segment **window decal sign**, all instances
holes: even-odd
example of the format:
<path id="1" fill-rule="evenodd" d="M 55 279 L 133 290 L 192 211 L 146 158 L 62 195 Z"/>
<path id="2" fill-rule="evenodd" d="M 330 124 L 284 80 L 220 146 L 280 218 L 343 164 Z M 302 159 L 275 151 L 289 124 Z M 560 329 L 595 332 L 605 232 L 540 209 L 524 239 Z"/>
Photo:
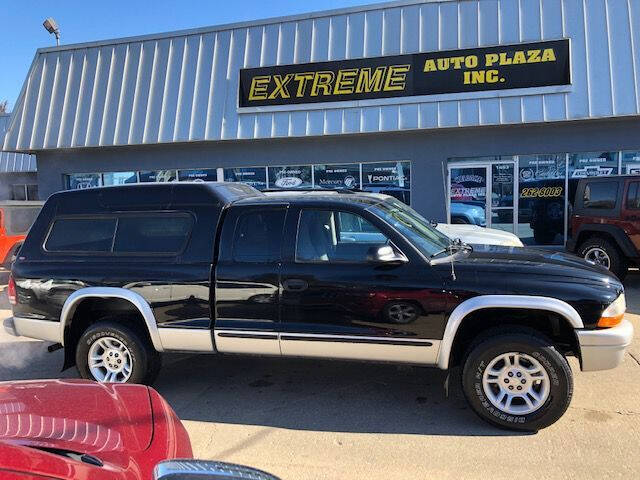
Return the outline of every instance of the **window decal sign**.
<path id="1" fill-rule="evenodd" d="M 270 188 L 292 189 L 293 188 L 310 188 L 312 185 L 311 179 L 312 180 L 311 168 L 310 164 L 305 166 L 294 166 L 268 167 L 269 185 Z"/>
<path id="2" fill-rule="evenodd" d="M 335 189 L 346 188 L 344 189 L 360 188 L 360 169 L 359 164 L 336 164 L 331 165 L 314 165 L 314 184 L 316 188 Z"/>
<path id="3" fill-rule="evenodd" d="M 266 167 L 240 167 L 238 168 L 226 168 L 223 170 L 224 174 L 224 181 L 229 182 L 243 182 L 259 190 L 265 190 L 267 187 Z"/>
<path id="4" fill-rule="evenodd" d="M 414 54 L 243 69 L 240 70 L 239 107 L 250 107 L 358 100 L 468 92 L 562 85 L 570 84 L 569 39 L 551 41 Z"/>

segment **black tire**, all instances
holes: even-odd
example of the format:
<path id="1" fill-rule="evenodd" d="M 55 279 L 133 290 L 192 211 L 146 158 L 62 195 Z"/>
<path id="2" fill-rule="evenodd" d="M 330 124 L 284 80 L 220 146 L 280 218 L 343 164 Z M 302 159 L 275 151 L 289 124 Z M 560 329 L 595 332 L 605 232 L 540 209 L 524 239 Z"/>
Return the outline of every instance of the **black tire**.
<path id="1" fill-rule="evenodd" d="M 462 217 L 459 217 L 455 216 L 457 217 L 452 217 L 452 219 L 451 223 L 454 224 L 470 224 L 470 223 L 466 218 Z"/>
<path id="2" fill-rule="evenodd" d="M 99 381 L 92 374 L 88 364 L 88 356 L 91 345 L 103 337 L 112 337 L 122 343 L 130 352 L 131 366 L 131 373 L 127 381 L 122 383 L 135 383 L 151 385 L 158 375 L 161 365 L 161 356 L 153 347 L 148 340 L 134 330 L 118 322 L 110 320 L 102 320 L 92 325 L 81 335 L 76 347 L 76 366 L 82 378 Z"/>
<path id="3" fill-rule="evenodd" d="M 628 271 L 628 265 L 626 259 L 614 243 L 604 238 L 598 237 L 591 237 L 584 241 L 578 248 L 578 255 L 586 260 L 588 253 L 594 249 L 600 249 L 605 252 L 609 259 L 609 270 L 621 280 L 624 279 Z"/>
<path id="4" fill-rule="evenodd" d="M 533 329 L 514 327 L 501 328 L 488 331 L 471 345 L 463 363 L 462 388 L 468 402 L 474 411 L 484 420 L 493 425 L 506 429 L 522 431 L 537 431 L 553 424 L 565 413 L 571 401 L 573 390 L 573 377 L 571 369 L 563 355 L 559 352 L 548 338 Z M 501 355 L 510 352 L 524 354 L 536 360 L 547 374 L 549 386 L 546 401 L 537 409 L 529 413 L 521 414 L 508 413 L 492 403 L 483 386 L 483 374 L 492 361 Z M 496 388 L 500 388 L 496 382 Z"/>

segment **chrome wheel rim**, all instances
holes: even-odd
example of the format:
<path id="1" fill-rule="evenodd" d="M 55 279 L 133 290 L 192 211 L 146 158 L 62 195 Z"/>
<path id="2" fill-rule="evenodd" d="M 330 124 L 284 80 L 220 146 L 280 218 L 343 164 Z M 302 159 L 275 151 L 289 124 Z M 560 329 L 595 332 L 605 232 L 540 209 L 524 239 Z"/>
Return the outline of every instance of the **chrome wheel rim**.
<path id="1" fill-rule="evenodd" d="M 529 355 L 515 352 L 508 352 L 497 356 L 489 363 L 483 374 L 483 389 L 486 396 L 493 405 L 505 413 L 515 415 L 524 415 L 532 413 L 542 407 L 548 398 L 550 389 L 550 380 L 547 372 L 538 360 Z"/>
<path id="2" fill-rule="evenodd" d="M 125 383 L 130 378 L 132 370 L 132 361 L 130 351 L 122 342 L 115 338 L 107 336 L 99 338 L 90 347 L 88 354 L 88 363 L 90 372 L 96 381 L 103 383 L 109 382 L 114 383 Z"/>
<path id="3" fill-rule="evenodd" d="M 416 314 L 416 309 L 413 305 L 407 304 L 395 304 L 389 307 L 388 312 L 389 319 L 396 323 L 407 323 L 411 321 L 415 318 Z"/>
<path id="4" fill-rule="evenodd" d="M 609 256 L 605 250 L 599 247 L 592 247 L 585 252 L 584 258 L 588 261 L 597 265 L 599 265 L 609 269 L 611 261 Z"/>

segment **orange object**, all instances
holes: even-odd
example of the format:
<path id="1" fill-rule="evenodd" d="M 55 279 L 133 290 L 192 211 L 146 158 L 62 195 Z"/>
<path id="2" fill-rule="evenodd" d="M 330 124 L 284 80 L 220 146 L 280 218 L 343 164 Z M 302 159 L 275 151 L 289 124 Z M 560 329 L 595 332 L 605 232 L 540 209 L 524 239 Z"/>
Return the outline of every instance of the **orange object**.
<path id="1" fill-rule="evenodd" d="M 17 253 L 29 230 L 41 209 L 44 202 L 32 201 L 2 201 L 0 204 L 0 263 L 6 268 L 10 268 L 13 258 Z"/>
<path id="2" fill-rule="evenodd" d="M 612 327 L 617 325 L 621 322 L 624 317 L 624 313 L 621 313 L 621 314 L 613 316 L 607 317 L 604 316 L 600 318 L 597 324 L 598 327 L 609 328 L 607 327 Z"/>

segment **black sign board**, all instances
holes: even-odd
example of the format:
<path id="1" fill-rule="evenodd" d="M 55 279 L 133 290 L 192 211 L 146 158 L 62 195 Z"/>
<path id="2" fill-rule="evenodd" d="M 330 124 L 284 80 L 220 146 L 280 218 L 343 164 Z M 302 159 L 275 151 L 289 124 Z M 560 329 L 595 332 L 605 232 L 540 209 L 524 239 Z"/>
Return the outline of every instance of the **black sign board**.
<path id="1" fill-rule="evenodd" d="M 345 101 L 384 98 L 537 87 L 570 84 L 569 39 L 552 41 L 370 58 L 254 68 L 240 70 L 239 107 L 247 107 Z"/>

